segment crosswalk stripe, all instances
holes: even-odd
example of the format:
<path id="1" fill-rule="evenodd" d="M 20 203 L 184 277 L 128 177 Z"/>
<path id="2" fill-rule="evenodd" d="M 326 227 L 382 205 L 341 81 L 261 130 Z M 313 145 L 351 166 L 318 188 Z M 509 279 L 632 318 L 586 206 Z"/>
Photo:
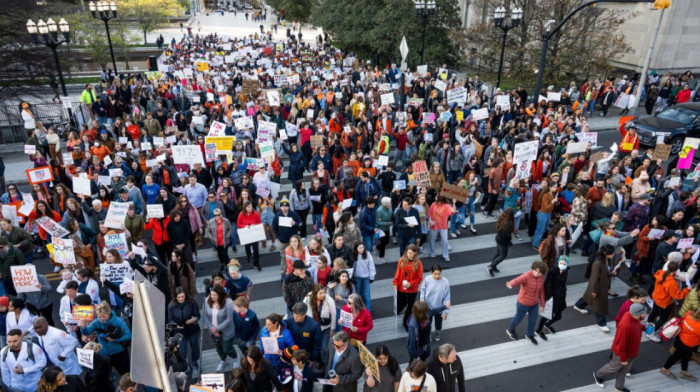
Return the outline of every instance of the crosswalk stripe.
<path id="1" fill-rule="evenodd" d="M 472 265 L 444 270 L 448 280 L 453 291 L 457 290 L 460 285 L 481 281 L 489 278 L 486 271 L 487 262 L 482 264 Z M 256 311 L 259 317 L 264 317 L 270 313 L 275 312 L 279 312 L 285 308 L 285 302 L 280 296 L 261 300 L 255 300 L 255 288 L 253 288 L 252 296 L 253 300 L 250 304 L 250 308 Z M 538 258 L 534 255 L 505 260 L 501 265 L 499 277 L 512 276 L 516 276 L 528 269 L 532 261 Z M 392 297 L 394 292 L 393 283 L 393 278 L 377 280 L 371 285 L 371 294 L 370 298 L 374 301 L 383 298 Z M 570 261 L 570 266 L 580 265 L 586 263 L 586 259 L 582 257 L 577 257 Z M 425 275 L 429 275 L 429 270 L 424 264 Z M 279 292 L 281 295 L 281 288 Z"/>
<path id="2" fill-rule="evenodd" d="M 655 369 L 649 371 L 638 373 L 633 373 L 631 377 L 626 378 L 625 386 L 630 389 L 636 392 L 655 392 L 660 391 L 669 392 L 696 391 L 698 387 L 696 382 L 689 381 L 684 379 L 672 380 L 660 374 L 659 369 Z M 564 391 L 565 392 L 595 392 L 601 390 L 596 384 L 589 385 Z M 700 365 L 690 360 L 688 371 L 696 376 L 700 376 Z M 611 390 L 614 386 L 614 381 L 606 381 L 606 390 Z M 679 372 L 679 366 L 677 365 L 671 369 L 677 376 Z M 602 362 L 593 366 L 603 366 Z M 663 364 L 661 361 L 659 367 Z"/>

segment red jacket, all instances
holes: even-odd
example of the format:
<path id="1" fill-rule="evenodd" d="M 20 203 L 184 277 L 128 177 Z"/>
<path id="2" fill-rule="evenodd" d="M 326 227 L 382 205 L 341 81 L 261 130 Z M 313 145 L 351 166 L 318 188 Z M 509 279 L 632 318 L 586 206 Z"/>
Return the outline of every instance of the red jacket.
<path id="1" fill-rule="evenodd" d="M 253 210 L 251 215 L 246 215 L 245 212 L 241 212 L 238 217 L 237 222 L 237 228 L 244 228 L 247 226 L 262 224 L 259 213 L 257 211 Z"/>
<path id="2" fill-rule="evenodd" d="M 152 230 L 152 239 L 156 245 L 160 245 L 164 242 L 169 242 L 170 240 L 166 231 L 165 228 L 170 221 L 170 217 L 166 215 L 163 221 L 163 225 L 157 218 L 151 218 L 144 226 L 144 230 Z"/>
<path id="3" fill-rule="evenodd" d="M 543 307 L 545 303 L 544 284 L 545 279 L 543 275 L 535 277 L 532 270 L 529 270 L 518 277 L 508 282 L 511 287 L 521 285 L 517 301 L 524 306 L 531 306 L 539 304 Z"/>
<path id="4" fill-rule="evenodd" d="M 402 262 L 399 260 L 393 282 L 393 286 L 395 286 L 399 292 L 410 293 L 417 293 L 423 277 L 423 268 L 422 263 L 418 260 L 418 268 L 414 270 L 413 263 L 409 262 L 403 267 L 401 266 Z M 410 284 L 409 289 L 404 289 L 403 284 L 403 280 L 407 280 Z"/>
<path id="5" fill-rule="evenodd" d="M 343 325 L 342 330 L 347 332 L 351 339 L 355 339 L 361 342 L 366 342 L 368 333 L 372 330 L 373 326 L 373 321 L 370 313 L 367 309 L 363 309 L 360 313 L 353 317 L 352 326 L 357 328 L 357 332 L 353 332 L 348 328 Z M 347 304 L 341 309 L 347 312 L 352 313 L 352 311 Z"/>
<path id="6" fill-rule="evenodd" d="M 628 359 L 637 357 L 638 355 L 641 342 L 641 336 L 644 328 L 641 322 L 633 317 L 628 311 L 618 324 L 611 350 L 619 357 L 622 362 L 628 361 Z"/>

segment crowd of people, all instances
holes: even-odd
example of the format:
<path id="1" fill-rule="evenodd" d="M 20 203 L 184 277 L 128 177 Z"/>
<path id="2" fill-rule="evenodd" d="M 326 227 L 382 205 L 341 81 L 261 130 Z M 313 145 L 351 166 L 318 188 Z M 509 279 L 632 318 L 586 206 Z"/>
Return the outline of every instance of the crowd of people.
<path id="1" fill-rule="evenodd" d="M 578 252 L 589 257 L 586 293 L 572 308 L 586 315 L 591 310 L 601 331 L 610 334 L 608 298 L 617 296 L 610 283 L 627 268 L 634 284 L 617 316 L 611 362 L 593 373 L 596 384 L 614 375 L 617 389 L 625 391 L 624 380 L 637 356 L 642 332 L 653 342 L 674 338 L 673 351 L 660 372 L 673 379 L 672 365 L 681 360 L 680 378 L 697 381 L 687 368 L 700 342 L 700 296 L 696 264 L 700 210 L 696 175 L 653 157 L 653 148 L 642 152 L 633 126 L 623 128 L 619 148 L 594 160 L 591 144 L 584 152 L 567 153 L 567 144 L 579 142 L 598 103 L 605 117 L 617 94 L 644 88 L 646 104 L 689 101 L 697 86 L 693 74 L 665 75 L 658 82 L 680 87 L 673 95 L 655 95 L 655 73 L 640 86 L 638 78 L 591 80 L 556 89 L 560 100 L 534 100 L 523 87 L 489 94 L 478 76 L 461 79 L 443 66 L 407 75 L 406 90 L 399 94 L 400 71 L 393 65 L 381 69 L 333 48 L 320 36 L 312 46 L 290 34 L 286 42 L 272 42 L 270 33 L 229 40 L 216 35 L 189 34 L 171 42 L 159 62 L 159 71 L 105 79 L 104 86 L 87 85 L 80 100 L 91 108 L 92 120 L 60 138 L 55 129 L 37 122 L 29 104 L 20 105 L 34 167 L 50 171 L 50 181 L 33 180 L 27 193 L 11 182 L 0 198 L 4 215 L 0 224 L 0 309 L 3 345 L 0 355 L 3 391 L 101 391 L 114 380 L 112 369 L 121 376 L 125 391 L 136 388 L 129 375 L 134 270 L 158 288 L 167 300 L 167 320 L 173 331 L 166 343 L 166 361 L 176 374 L 200 374 L 200 335 L 212 340 L 221 361 L 215 371 L 230 372 L 229 391 L 310 391 L 316 381 L 338 392 L 355 392 L 360 381 L 367 391 L 465 392 L 464 370 L 454 345 L 441 342 L 442 322 L 450 316 L 451 292 L 442 268 L 452 265 L 450 240 L 476 234 L 475 216 L 479 211 L 496 225 L 496 252 L 485 273 L 495 278 L 514 240 L 530 239 L 535 252 L 531 269 L 506 284 L 508 288 L 520 287 L 515 314 L 506 331 L 509 339 L 518 340 L 517 325 L 528 315 L 526 338 L 535 344 L 552 334 L 565 309 L 569 256 Z M 373 329 L 371 288 L 381 264 L 394 263 L 395 314 L 402 319 L 410 363 L 404 374 L 385 344 L 374 347 L 379 378 L 359 355 Z M 248 263 L 261 272 L 260 249 L 279 252 L 281 291 L 286 307 L 268 315 L 257 315 L 249 303 L 256 272 L 242 273 Z M 34 291 L 16 290 L 11 267 L 50 263 L 61 278 L 56 288 L 40 273 Z M 220 266 L 201 293 L 195 282 L 202 249 L 212 247 Z M 49 220 L 67 232 L 60 240 L 73 245 L 73 263 L 60 263 Z M 536 156 L 522 165 L 515 153 L 520 143 L 536 142 Z M 231 137 L 231 148 L 210 153 L 208 137 Z M 120 203 L 129 204 L 123 223 L 116 227 L 107 216 Z M 93 368 L 79 365 L 75 349 L 93 351 Z M 264 236 L 253 242 L 238 234 L 261 226 Z M 93 319 L 77 319 L 74 307 L 90 308 Z M 195 157 L 173 153 L 181 146 L 197 146 Z M 400 257 L 387 260 L 387 248 L 397 245 Z M 55 289 L 61 296 L 58 313 L 49 294 Z M 75 193 L 82 180 L 89 180 L 89 193 Z M 125 272 L 106 278 L 107 265 Z M 677 321 L 677 334 L 671 334 L 667 321 Z M 125 240 L 121 249 L 112 245 L 115 237 Z M 180 376 L 178 386 L 184 388 L 191 379 Z M 292 185 L 289 193 L 278 191 L 282 183 Z M 405 112 L 397 104 L 405 97 L 408 102 Z M 465 92 L 456 102 L 451 90 Z"/>

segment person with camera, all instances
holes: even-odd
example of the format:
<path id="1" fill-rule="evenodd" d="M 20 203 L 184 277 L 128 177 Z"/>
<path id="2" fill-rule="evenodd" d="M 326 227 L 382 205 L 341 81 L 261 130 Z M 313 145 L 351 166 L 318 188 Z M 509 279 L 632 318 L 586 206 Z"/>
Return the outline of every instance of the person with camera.
<path id="1" fill-rule="evenodd" d="M 333 347 L 329 350 L 328 362 L 325 370 L 328 378 L 333 386 L 324 386 L 324 392 L 357 392 L 357 380 L 362 376 L 363 366 L 360 360 L 357 349 L 350 344 L 350 338 L 347 332 L 342 331 L 335 333 L 332 337 L 332 342 Z"/>
<path id="2" fill-rule="evenodd" d="M 187 358 L 188 344 L 191 351 L 191 362 L 192 370 L 198 373 L 200 370 L 198 361 L 200 356 L 199 339 L 200 328 L 198 322 L 200 315 L 199 307 L 194 299 L 187 297 L 185 291 L 181 286 L 175 289 L 175 299 L 168 305 L 168 323 L 174 324 L 174 329 L 177 334 L 181 336 L 181 342 L 179 342 L 179 353 L 186 363 Z"/>
<path id="3" fill-rule="evenodd" d="M 130 371 L 130 358 L 127 350 L 124 344 L 128 343 L 131 339 L 131 332 L 126 322 L 115 314 L 108 303 L 103 302 L 95 306 L 95 311 L 97 314 L 97 318 L 88 324 L 84 319 L 79 322 L 84 341 L 97 340 L 102 346 L 102 354 L 110 357 L 112 365 L 121 376 Z"/>
<path id="4" fill-rule="evenodd" d="M 171 369 L 175 373 L 187 373 L 189 369 L 186 358 L 180 351 L 183 334 L 177 333 L 167 338 L 166 343 L 165 362 L 166 368 Z"/>

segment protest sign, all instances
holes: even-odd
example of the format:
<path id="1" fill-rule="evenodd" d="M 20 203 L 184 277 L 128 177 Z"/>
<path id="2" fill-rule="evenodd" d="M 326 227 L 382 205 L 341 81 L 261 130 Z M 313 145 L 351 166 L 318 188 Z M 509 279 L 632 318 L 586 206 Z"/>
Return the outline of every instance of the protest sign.
<path id="1" fill-rule="evenodd" d="M 261 337 L 261 343 L 263 347 L 263 350 L 265 354 L 275 354 L 279 352 L 279 348 L 277 338 L 275 337 Z"/>
<path id="2" fill-rule="evenodd" d="M 259 144 L 261 157 L 265 162 L 271 163 L 274 159 L 275 150 L 272 141 L 266 141 Z"/>
<path id="3" fill-rule="evenodd" d="M 126 277 L 125 277 L 123 281 L 119 286 L 120 290 L 120 294 L 133 293 L 134 291 L 134 281 Z"/>
<path id="4" fill-rule="evenodd" d="M 45 230 L 49 234 L 53 237 L 58 237 L 60 238 L 70 234 L 65 228 L 55 221 L 47 216 L 42 216 L 34 221 Z"/>
<path id="5" fill-rule="evenodd" d="M 255 128 L 254 127 L 254 122 L 252 117 L 250 116 L 246 116 L 244 117 L 235 118 L 234 121 L 234 125 L 237 131 L 242 131 Z"/>
<path id="6" fill-rule="evenodd" d="M 94 352 L 93 350 L 83 349 L 79 347 L 76 347 L 77 358 L 78 360 L 78 364 L 87 368 L 93 369 Z"/>
<path id="7" fill-rule="evenodd" d="M 652 158 L 654 160 L 662 160 L 664 161 L 668 159 L 671 153 L 672 147 L 672 145 L 662 144 L 657 144 L 654 149 L 654 152 Z"/>
<path id="8" fill-rule="evenodd" d="M 226 123 L 225 125 L 224 123 L 217 121 L 215 121 L 211 124 L 208 136 L 225 136 Z"/>
<path id="9" fill-rule="evenodd" d="M 147 207 L 147 214 L 149 218 L 164 218 L 164 214 L 163 205 L 159 204 L 149 204 L 145 207 Z"/>
<path id="10" fill-rule="evenodd" d="M 72 317 L 75 322 L 83 320 L 88 321 L 92 321 L 94 316 L 93 309 L 93 305 L 85 305 L 83 306 L 79 305 L 73 306 Z"/>
<path id="11" fill-rule="evenodd" d="M 54 180 L 53 174 L 50 167 L 46 166 L 47 167 L 42 167 L 33 169 L 25 170 L 28 178 L 28 182 L 32 185 L 45 182 L 52 181 Z"/>
<path id="12" fill-rule="evenodd" d="M 577 138 L 578 138 L 579 142 L 590 142 L 592 147 L 596 147 L 597 145 L 597 138 L 598 134 L 593 132 L 582 132 L 576 134 Z"/>
<path id="13" fill-rule="evenodd" d="M 694 238 L 683 238 L 678 240 L 678 242 L 677 249 L 681 250 L 694 247 L 693 246 Z"/>
<path id="14" fill-rule="evenodd" d="M 442 188 L 440 192 L 440 196 L 443 196 L 449 200 L 453 199 L 462 202 L 466 202 L 469 196 L 469 190 L 458 186 L 445 183 Z"/>
<path id="15" fill-rule="evenodd" d="M 340 325 L 345 326 L 349 328 L 352 326 L 353 318 L 353 314 L 344 310 L 341 310 L 339 319 L 338 321 Z"/>
<path id="16" fill-rule="evenodd" d="M 450 90 L 446 93 L 447 97 L 447 101 L 449 105 L 456 104 L 460 106 L 466 102 L 467 98 L 467 90 L 462 87 L 457 87 Z"/>
<path id="17" fill-rule="evenodd" d="M 66 153 L 62 153 L 63 164 L 66 166 L 75 164 L 74 163 L 72 153 L 68 152 Z"/>
<path id="18" fill-rule="evenodd" d="M 529 178 L 531 171 L 531 161 L 523 161 L 516 163 L 516 169 L 515 178 L 519 180 Z"/>
<path id="19" fill-rule="evenodd" d="M 422 187 L 429 188 L 431 184 L 427 166 L 425 161 L 417 161 L 412 164 L 413 171 L 416 181 L 418 185 Z"/>
<path id="20" fill-rule="evenodd" d="M 165 139 L 162 137 L 153 137 L 153 145 L 156 147 L 160 147 L 158 146 L 164 145 Z"/>
<path id="21" fill-rule="evenodd" d="M 424 112 L 422 116 L 422 123 L 430 124 L 434 124 L 435 122 L 435 117 L 436 119 L 435 113 L 431 112 Z"/>
<path id="22" fill-rule="evenodd" d="M 64 266 L 76 264 L 76 261 L 74 251 L 73 240 L 69 239 L 63 239 L 56 237 L 52 237 L 52 241 L 53 247 L 54 261 Z"/>
<path id="23" fill-rule="evenodd" d="M 286 75 L 274 75 L 273 78 L 275 86 L 281 86 L 286 83 L 287 83 L 288 80 Z"/>
<path id="24" fill-rule="evenodd" d="M 9 219 L 12 226 L 19 226 L 20 221 L 22 218 L 17 215 L 18 212 L 17 205 L 2 205 L 2 209 L 1 209 L 3 217 Z M 19 204 L 20 202 L 16 202 Z"/>
<path id="25" fill-rule="evenodd" d="M 117 234 L 108 235 L 104 237 L 106 249 L 114 249 L 118 251 L 120 255 L 123 259 L 127 259 L 129 251 L 125 233 L 119 233 Z M 104 262 L 101 266 L 105 266 Z"/>
<path id="26" fill-rule="evenodd" d="M 382 167 L 386 167 L 388 164 L 389 160 L 389 156 L 387 155 L 379 155 L 378 158 L 378 165 Z"/>
<path id="27" fill-rule="evenodd" d="M 409 103 L 410 106 L 419 107 L 421 106 L 424 100 L 423 98 L 410 98 L 408 103 Z"/>
<path id="28" fill-rule="evenodd" d="M 267 93 L 266 94 L 269 106 L 280 106 L 280 95 L 279 91 L 275 90 L 269 90 L 265 92 Z"/>
<path id="29" fill-rule="evenodd" d="M 205 144 L 213 143 L 216 144 L 216 149 L 218 153 L 223 153 L 232 151 L 235 138 L 234 136 L 219 136 L 213 137 L 209 136 L 205 138 Z"/>
<path id="30" fill-rule="evenodd" d="M 225 392 L 225 375 L 222 373 L 213 373 L 211 374 L 201 374 L 201 385 L 207 388 L 211 388 L 215 392 Z"/>
<path id="31" fill-rule="evenodd" d="M 98 178 L 98 185 L 100 185 L 110 187 L 111 185 L 111 177 L 107 175 L 108 176 L 99 175 Z"/>
<path id="32" fill-rule="evenodd" d="M 217 157 L 217 147 L 216 143 L 208 143 L 206 144 L 205 145 L 205 154 L 206 162 L 211 162 L 216 161 Z"/>
<path id="33" fill-rule="evenodd" d="M 312 149 L 315 149 L 324 145 L 324 139 L 323 135 L 312 135 L 310 139 Z"/>
<path id="34" fill-rule="evenodd" d="M 515 152 L 513 158 L 513 162 L 515 163 L 532 161 L 537 159 L 537 153 L 539 142 L 535 140 L 530 142 L 524 142 L 515 144 Z"/>
<path id="35" fill-rule="evenodd" d="M 91 182 L 89 179 L 81 177 L 73 177 L 72 181 L 73 183 L 73 192 L 77 195 L 84 195 L 89 196 L 92 194 L 91 189 Z"/>
<path id="36" fill-rule="evenodd" d="M 499 95 L 497 96 L 496 97 L 496 105 L 497 107 L 501 107 L 502 110 L 506 110 L 511 108 L 510 100 L 510 96 L 508 95 Z"/>
<path id="37" fill-rule="evenodd" d="M 380 99 L 381 97 L 381 104 L 384 105 L 390 105 L 395 103 L 394 93 L 387 93 L 385 94 L 381 94 Z"/>
<path id="38" fill-rule="evenodd" d="M 24 145 L 24 153 L 30 155 L 31 155 L 35 154 L 36 150 L 36 146 L 34 145 Z"/>
<path id="39" fill-rule="evenodd" d="M 428 66 L 429 65 L 420 65 L 416 67 L 416 71 L 419 75 L 424 76 L 427 74 Z"/>
<path id="40" fill-rule="evenodd" d="M 377 381 L 381 383 L 379 370 L 379 365 L 377 360 L 375 356 L 358 340 L 356 346 L 357 347 L 361 363 L 365 366 L 371 371 L 373 376 Z"/>
<path id="41" fill-rule="evenodd" d="M 10 266 L 12 280 L 17 293 L 41 291 L 38 287 L 39 283 L 35 266 L 32 264 L 25 264 L 27 265 L 15 266 Z"/>
<path id="42" fill-rule="evenodd" d="M 342 201 L 341 210 L 345 210 L 352 207 L 354 203 L 354 199 L 350 198 L 346 199 L 345 199 Z"/>
<path id="43" fill-rule="evenodd" d="M 588 148 L 588 142 L 569 142 L 567 145 L 566 154 L 568 155 L 572 154 L 585 153 Z"/>
<path id="44" fill-rule="evenodd" d="M 199 145 L 180 145 L 171 147 L 173 160 L 174 164 L 187 164 L 192 165 L 198 163 L 204 165 L 203 155 Z"/>
<path id="45" fill-rule="evenodd" d="M 393 181 L 393 188 L 396 190 L 405 190 L 406 188 L 406 181 L 404 180 L 397 180 Z"/>
<path id="46" fill-rule="evenodd" d="M 561 93 L 547 92 L 547 101 L 559 102 L 561 99 Z"/>
<path id="47" fill-rule="evenodd" d="M 266 235 L 262 224 L 258 224 L 256 225 L 252 225 L 246 228 L 244 227 L 238 227 L 238 235 L 241 245 L 245 245 L 250 243 L 257 242 L 262 238 L 265 238 Z"/>
<path id="48" fill-rule="evenodd" d="M 435 81 L 435 88 L 436 88 L 444 93 L 448 85 L 442 80 L 438 79 L 438 80 Z"/>
<path id="49" fill-rule="evenodd" d="M 482 109 L 477 109 L 472 111 L 471 113 L 474 120 L 482 120 L 488 118 L 489 114 L 488 113 L 488 108 L 480 108 Z"/>
<path id="50" fill-rule="evenodd" d="M 107 215 L 103 224 L 107 227 L 116 229 L 120 229 L 123 227 L 124 223 L 130 203 L 112 202 L 109 207 Z"/>
<path id="51" fill-rule="evenodd" d="M 102 263 L 100 266 L 100 274 L 103 275 L 106 281 L 115 282 L 122 282 L 131 275 L 132 271 L 128 264 L 129 263 L 115 264 L 110 264 Z"/>
<path id="52" fill-rule="evenodd" d="M 258 127 L 257 142 L 271 141 L 273 135 L 276 135 L 277 129 L 277 124 L 272 122 L 262 121 L 258 121 Z"/>
<path id="53" fill-rule="evenodd" d="M 110 168 L 112 169 L 108 169 L 109 177 L 112 178 L 117 177 L 121 177 L 123 176 L 123 172 L 122 169 L 118 168 Z"/>

